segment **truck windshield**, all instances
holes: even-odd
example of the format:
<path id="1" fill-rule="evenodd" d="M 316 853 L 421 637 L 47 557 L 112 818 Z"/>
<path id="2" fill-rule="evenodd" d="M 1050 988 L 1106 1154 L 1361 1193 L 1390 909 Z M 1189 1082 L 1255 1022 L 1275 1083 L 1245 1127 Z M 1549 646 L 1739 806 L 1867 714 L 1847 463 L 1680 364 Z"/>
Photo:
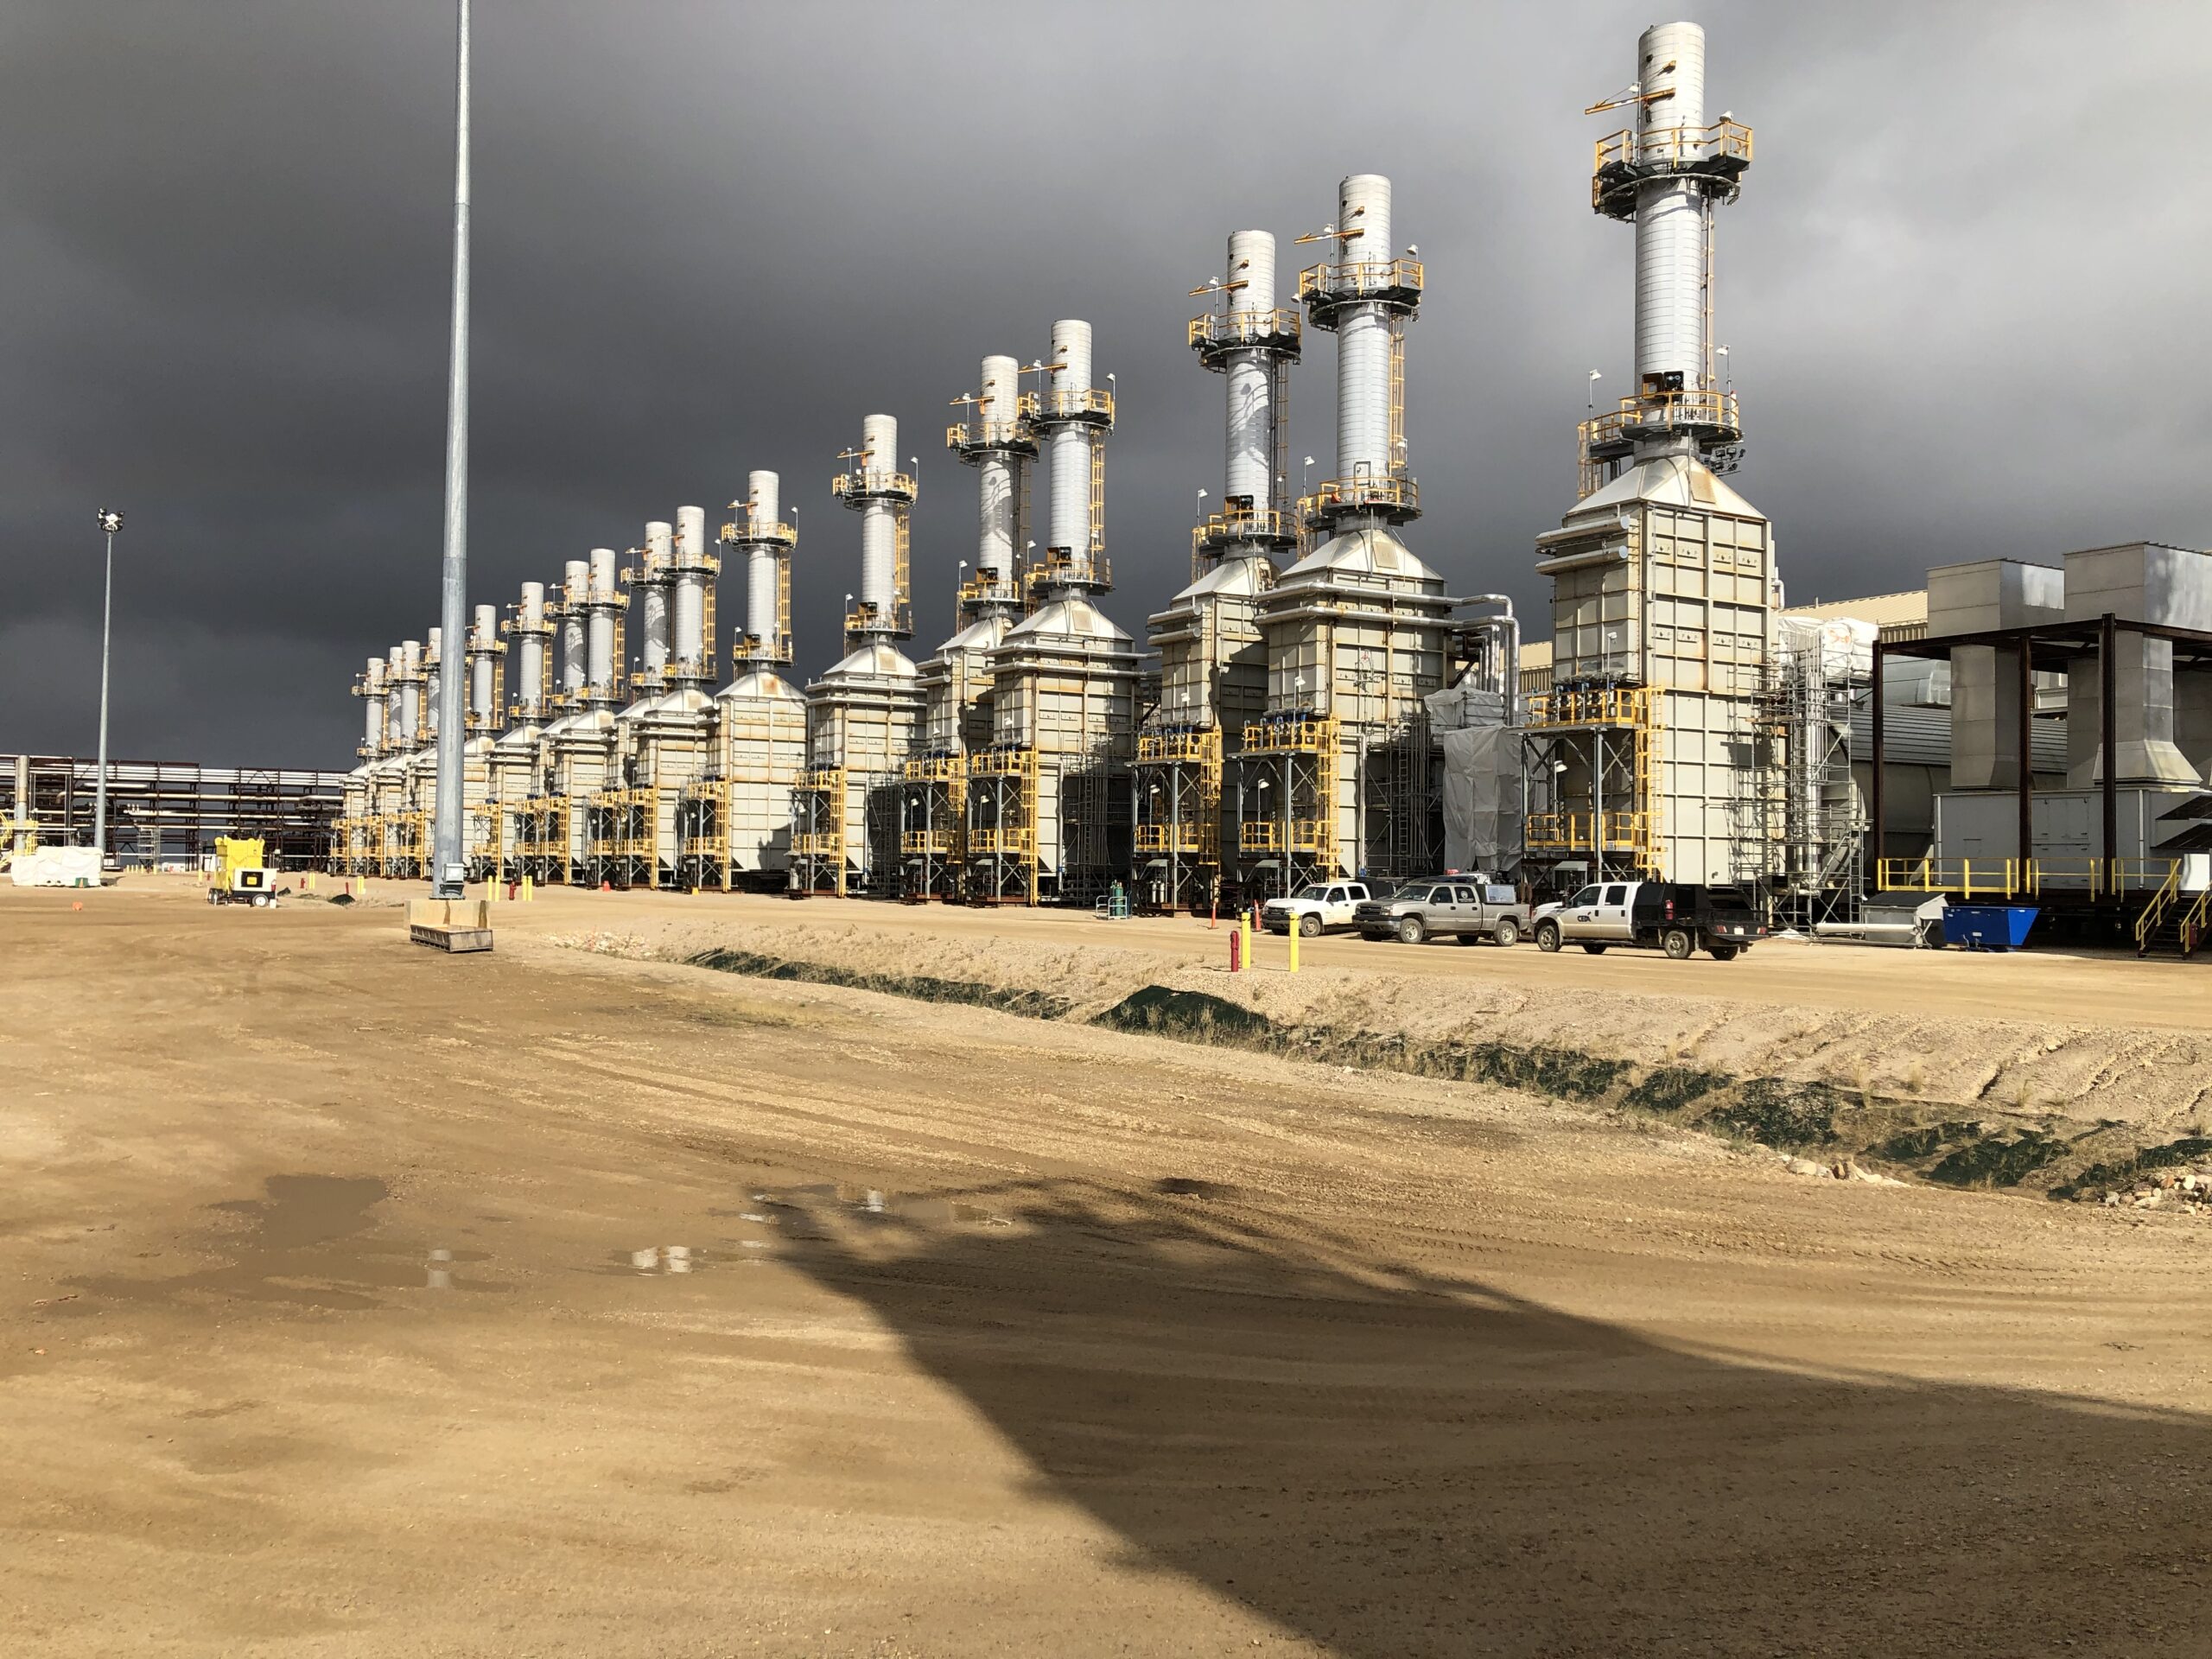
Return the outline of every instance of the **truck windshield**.
<path id="1" fill-rule="evenodd" d="M 1317 901 L 1324 899 L 1327 891 L 1325 887 L 1319 885 L 1311 885 L 1300 892 L 1296 897 L 1301 899 Z"/>

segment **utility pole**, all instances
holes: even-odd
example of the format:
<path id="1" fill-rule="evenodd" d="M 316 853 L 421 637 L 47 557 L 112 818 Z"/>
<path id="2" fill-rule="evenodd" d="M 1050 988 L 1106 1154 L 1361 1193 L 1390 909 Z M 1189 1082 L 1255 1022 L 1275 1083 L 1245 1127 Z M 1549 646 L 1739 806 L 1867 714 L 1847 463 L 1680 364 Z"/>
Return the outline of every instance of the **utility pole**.
<path id="1" fill-rule="evenodd" d="M 104 869 L 106 847 L 110 655 L 112 600 L 112 557 L 115 536 L 123 526 L 124 515 L 117 510 L 100 509 L 97 519 L 105 538 L 105 570 L 94 835 L 97 867 Z M 20 820 L 29 818 L 28 804 L 19 799 L 16 814 Z"/>
<path id="2" fill-rule="evenodd" d="M 442 564 L 442 638 L 455 653 L 467 636 L 467 560 L 470 162 L 470 0 L 458 0 L 457 83 L 453 298 L 449 365 L 448 413 Z M 465 871 L 462 851 L 464 752 L 467 734 L 463 701 L 463 675 L 442 666 L 439 682 L 439 727 L 436 759 L 437 791 L 432 855 L 433 895 L 448 899 L 461 897 Z"/>

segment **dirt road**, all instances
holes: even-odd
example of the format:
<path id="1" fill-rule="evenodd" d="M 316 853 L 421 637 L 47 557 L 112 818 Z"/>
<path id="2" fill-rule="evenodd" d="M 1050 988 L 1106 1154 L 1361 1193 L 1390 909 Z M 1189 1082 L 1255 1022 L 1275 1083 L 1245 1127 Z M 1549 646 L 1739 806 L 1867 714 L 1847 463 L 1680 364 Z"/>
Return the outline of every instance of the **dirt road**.
<path id="1" fill-rule="evenodd" d="M 1071 1025 L 578 954 L 513 926 L 491 958 L 451 959 L 405 945 L 391 910 L 211 911 L 188 892 L 127 887 L 86 900 L 0 891 L 0 1234 L 9 1269 L 0 1305 L 0 1649 L 64 1654 L 1964 1654 L 2202 1652 L 2212 1640 L 2206 1230 L 2190 1222 L 1969 1194 L 1792 1181 L 1769 1159 L 1495 1090 L 1211 1051 Z"/>

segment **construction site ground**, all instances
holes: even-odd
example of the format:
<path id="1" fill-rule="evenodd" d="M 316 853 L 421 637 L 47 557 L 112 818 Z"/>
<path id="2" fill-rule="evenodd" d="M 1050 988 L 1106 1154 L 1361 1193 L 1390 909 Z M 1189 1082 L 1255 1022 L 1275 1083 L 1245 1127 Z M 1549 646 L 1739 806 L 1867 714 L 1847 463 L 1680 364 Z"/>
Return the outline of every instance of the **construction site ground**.
<path id="1" fill-rule="evenodd" d="M 2212 1225 L 2193 1212 L 2051 1201 L 2025 1181 L 1946 1184 L 1866 1154 L 1902 1185 L 1794 1175 L 1775 1135 L 1720 1133 L 1653 1079 L 1713 1077 L 1706 1100 L 1828 1099 L 1835 1112 L 2007 1119 L 2004 1135 L 2185 1142 L 2206 1080 L 2212 970 L 2198 963 L 1764 946 L 1734 964 L 1327 938 L 1231 980 L 1224 932 L 1192 922 L 703 896 L 557 893 L 495 908 L 496 950 L 456 957 L 407 943 L 399 884 L 260 910 L 208 906 L 189 881 L 137 879 L 92 894 L 0 889 L 0 1652 L 155 1655 L 1877 1654 L 2202 1654 L 2212 1646 Z"/>

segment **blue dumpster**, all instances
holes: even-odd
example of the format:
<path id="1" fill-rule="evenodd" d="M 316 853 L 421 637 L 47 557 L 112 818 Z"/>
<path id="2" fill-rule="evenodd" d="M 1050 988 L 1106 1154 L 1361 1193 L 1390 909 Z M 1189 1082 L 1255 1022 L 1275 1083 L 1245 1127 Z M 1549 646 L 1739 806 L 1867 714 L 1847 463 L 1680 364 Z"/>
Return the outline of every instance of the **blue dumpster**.
<path id="1" fill-rule="evenodd" d="M 1974 949 L 1999 951 L 2013 950 L 2024 945 L 2040 910 L 2033 906 L 1948 905 L 1942 914 L 1945 944 Z"/>

